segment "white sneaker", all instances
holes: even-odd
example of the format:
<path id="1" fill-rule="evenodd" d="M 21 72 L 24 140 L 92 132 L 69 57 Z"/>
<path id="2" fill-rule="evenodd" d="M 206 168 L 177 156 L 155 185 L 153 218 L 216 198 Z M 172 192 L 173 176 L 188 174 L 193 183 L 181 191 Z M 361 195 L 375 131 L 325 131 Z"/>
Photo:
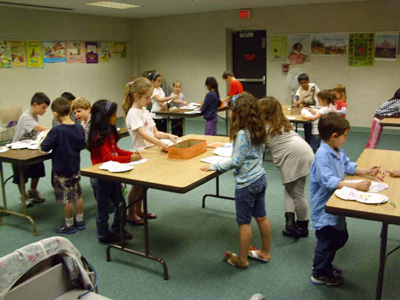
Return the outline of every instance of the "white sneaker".
<path id="1" fill-rule="evenodd" d="M 29 207 L 33 207 L 34 203 L 33 204 L 33 199 L 28 197 L 28 195 L 25 200 L 25 203 L 27 208 Z M 20 197 L 20 204 L 22 207 L 22 197 Z"/>
<path id="2" fill-rule="evenodd" d="M 38 190 L 30 190 L 32 189 L 28 190 L 27 195 L 28 198 L 31 198 L 33 203 L 38 203 L 36 204 L 43 203 L 45 200 L 45 198 L 41 197 L 40 192 L 39 194 Z"/>

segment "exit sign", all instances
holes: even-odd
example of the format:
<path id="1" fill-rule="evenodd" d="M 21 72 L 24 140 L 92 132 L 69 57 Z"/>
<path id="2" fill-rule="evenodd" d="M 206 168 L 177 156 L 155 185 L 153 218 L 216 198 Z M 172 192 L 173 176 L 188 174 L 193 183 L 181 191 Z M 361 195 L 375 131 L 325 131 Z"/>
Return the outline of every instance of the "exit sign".
<path id="1" fill-rule="evenodd" d="M 251 19 L 251 11 L 250 9 L 247 9 L 243 10 L 239 10 L 239 19 Z"/>

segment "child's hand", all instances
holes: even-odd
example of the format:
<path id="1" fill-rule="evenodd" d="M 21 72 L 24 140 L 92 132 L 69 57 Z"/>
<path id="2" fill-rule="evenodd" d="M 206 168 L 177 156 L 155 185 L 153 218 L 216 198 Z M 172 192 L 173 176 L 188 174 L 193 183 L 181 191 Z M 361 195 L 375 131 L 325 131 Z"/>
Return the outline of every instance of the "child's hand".
<path id="1" fill-rule="evenodd" d="M 369 175 L 374 176 L 374 177 L 378 175 L 380 171 L 380 166 L 374 166 L 367 171 L 367 175 Z"/>
<path id="2" fill-rule="evenodd" d="M 170 137 L 169 138 L 175 143 L 177 143 L 179 139 L 179 137 L 175 135 L 170 134 Z"/>
<path id="3" fill-rule="evenodd" d="M 357 183 L 356 185 L 356 189 L 362 191 L 368 191 L 370 187 L 371 183 L 372 182 L 368 181 L 363 180 L 363 181 Z"/>
<path id="4" fill-rule="evenodd" d="M 200 170 L 203 171 L 211 171 L 211 169 L 209 165 L 205 165 L 201 167 Z"/>
<path id="5" fill-rule="evenodd" d="M 171 96 L 172 100 L 176 100 L 178 97 L 178 95 L 176 94 L 174 94 Z"/>
<path id="6" fill-rule="evenodd" d="M 389 173 L 391 177 L 400 177 L 400 170 L 396 170 L 392 171 L 385 171 Z"/>
<path id="7" fill-rule="evenodd" d="M 136 161 L 142 159 L 142 157 L 140 153 L 136 152 L 131 156 L 131 162 Z"/>
<path id="8" fill-rule="evenodd" d="M 188 103 L 186 101 L 182 101 L 182 104 L 185 106 L 187 106 Z"/>
<path id="9" fill-rule="evenodd" d="M 160 147 L 162 150 L 162 151 L 167 152 L 168 152 L 168 145 L 166 144 L 167 143 L 161 142 Z"/>

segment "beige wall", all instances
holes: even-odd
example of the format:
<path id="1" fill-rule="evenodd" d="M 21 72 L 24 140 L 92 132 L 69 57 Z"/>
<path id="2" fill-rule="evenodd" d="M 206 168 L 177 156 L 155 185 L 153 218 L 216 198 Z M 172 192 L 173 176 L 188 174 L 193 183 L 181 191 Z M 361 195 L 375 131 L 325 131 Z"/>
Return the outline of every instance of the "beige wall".
<path id="1" fill-rule="evenodd" d="M 171 83 L 175 78 L 183 82 L 183 92 L 190 101 L 202 101 L 206 92 L 204 84 L 206 76 L 216 76 L 220 85 L 221 96 L 226 94 L 226 86 L 220 75 L 229 66 L 227 51 L 227 30 L 252 29 L 266 29 L 269 38 L 270 34 L 311 33 L 400 31 L 399 10 L 391 9 L 375 1 L 365 3 L 352 3 L 283 7 L 253 10 L 251 20 L 243 21 L 237 20 L 237 11 L 232 11 L 140 19 L 135 20 L 137 45 L 137 62 L 138 74 L 143 70 L 156 68 Z M 352 68 L 347 65 L 347 57 L 312 57 L 310 63 L 299 66 L 304 72 L 308 73 L 312 82 L 316 82 L 321 89 L 329 88 L 338 82 L 347 86 L 349 106 L 348 117 L 352 125 L 369 127 L 373 113 L 380 104 L 391 97 L 400 85 L 400 61 L 388 62 L 376 61 L 374 67 L 364 67 Z M 267 61 L 267 93 L 276 97 L 284 103 L 289 103 L 290 90 L 286 82 L 286 76 L 281 74 L 281 62 Z"/>
<path id="2" fill-rule="evenodd" d="M 134 60 L 134 50 L 132 29 L 134 31 L 133 21 L 128 19 L 102 17 L 24 9 L 14 9 L 2 7 L 0 11 L 0 40 L 54 40 L 109 41 L 121 41 L 128 42 L 128 59 L 113 59 L 109 62 L 92 65 L 86 64 L 71 64 L 61 63 L 45 64 L 44 69 L 30 69 L 22 68 L 0 69 L 0 78 L 1 86 L 0 103 L 1 107 L 9 105 L 21 105 L 25 111 L 30 105 L 30 100 L 35 91 L 41 91 L 47 94 L 52 101 L 66 91 L 72 92 L 76 96 L 84 96 L 93 101 L 103 98 L 118 102 L 122 101 L 123 91 L 125 83 L 131 79 L 132 75 L 136 70 L 136 64 Z M 52 116 L 50 109 L 41 119 L 41 123 L 50 127 Z"/>

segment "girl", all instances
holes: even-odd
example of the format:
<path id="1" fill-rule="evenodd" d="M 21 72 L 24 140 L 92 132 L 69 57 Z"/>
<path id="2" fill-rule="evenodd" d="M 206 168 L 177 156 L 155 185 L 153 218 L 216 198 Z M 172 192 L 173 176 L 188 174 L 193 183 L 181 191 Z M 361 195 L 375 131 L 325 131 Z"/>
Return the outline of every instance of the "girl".
<path id="1" fill-rule="evenodd" d="M 333 91 L 335 94 L 335 112 L 344 117 L 346 117 L 347 109 L 346 90 L 344 86 L 339 84 L 333 87 Z"/>
<path id="2" fill-rule="evenodd" d="M 122 104 L 126 117 L 126 124 L 132 140 L 130 151 L 136 152 L 155 145 L 159 146 L 165 153 L 168 149 L 168 145 L 163 142 L 159 139 L 170 139 L 175 142 L 178 142 L 178 137 L 174 135 L 159 131 L 157 129 L 156 125 L 148 111 L 144 109 L 150 102 L 153 92 L 153 85 L 148 79 L 141 77 L 127 84 L 125 88 L 124 99 Z M 129 203 L 136 203 L 129 208 L 127 221 L 135 225 L 144 225 L 142 206 L 143 188 L 135 186 L 132 186 L 129 196 Z M 147 216 L 148 219 L 154 219 L 158 216 L 149 213 Z"/>
<path id="3" fill-rule="evenodd" d="M 92 164 L 95 165 L 103 162 L 114 161 L 125 163 L 141 159 L 140 154 L 122 150 L 118 148 L 117 144 L 118 136 L 117 131 L 115 126 L 117 117 L 117 104 L 106 100 L 99 100 L 92 106 L 91 125 L 88 142 L 88 149 L 91 153 Z M 126 216 L 120 216 L 118 208 L 120 201 L 125 205 L 125 199 L 120 200 L 115 196 L 122 194 L 117 190 L 122 188 L 120 183 L 108 181 L 100 179 L 92 179 L 92 185 L 97 205 L 96 223 L 97 227 L 97 237 L 101 243 L 110 243 L 119 240 L 119 222 L 125 223 Z M 114 205 L 114 220 L 112 226 L 112 233 L 110 232 L 108 224 L 108 204 L 112 201 Z M 125 239 L 132 239 L 132 235 L 125 230 L 124 235 Z"/>
<path id="4" fill-rule="evenodd" d="M 266 146 L 270 149 L 273 159 L 274 164 L 279 168 L 284 186 L 284 200 L 286 224 L 285 229 L 282 233 L 286 236 L 290 236 L 296 238 L 308 236 L 308 221 L 307 217 L 308 205 L 304 192 L 306 177 L 309 173 L 314 156 L 313 152 L 308 143 L 304 140 L 295 132 L 294 132 L 289 120 L 284 116 L 282 107 L 278 100 L 273 97 L 266 97 L 258 101 L 258 103 L 265 125 L 267 135 Z M 297 215 L 297 222 L 295 222 L 295 212 Z"/>
<path id="5" fill-rule="evenodd" d="M 184 96 L 181 92 L 181 82 L 177 81 L 173 81 L 173 91 L 170 96 L 175 96 L 176 94 L 177 98 L 174 100 L 172 100 L 172 107 L 176 107 L 179 108 L 187 105 L 187 102 L 183 100 L 185 100 Z M 172 130 L 172 134 L 179 136 L 179 137 L 183 135 L 183 125 L 182 127 L 183 122 L 183 118 L 171 118 Z"/>
<path id="6" fill-rule="evenodd" d="M 318 102 L 321 107 L 318 109 L 312 109 L 308 107 L 304 108 L 301 113 L 302 119 L 309 120 L 313 121 L 312 124 L 311 138 L 310 145 L 314 152 L 315 153 L 318 149 L 320 145 L 321 141 L 319 137 L 318 126 L 318 121 L 321 116 L 331 112 L 330 106 L 334 104 L 334 97 L 332 93 L 325 90 L 318 93 L 317 96 Z"/>
<path id="7" fill-rule="evenodd" d="M 152 106 L 151 110 L 152 114 L 152 118 L 154 119 L 156 125 L 161 131 L 166 132 L 167 130 L 167 119 L 155 115 L 155 113 L 162 109 L 166 109 L 168 101 L 177 99 L 178 96 L 176 95 L 168 97 L 165 97 L 165 93 L 161 87 L 162 83 L 162 78 L 161 74 L 157 73 L 158 72 L 152 73 L 152 72 L 148 74 L 148 78 L 152 83 L 154 88 L 153 93 L 151 96 L 151 100 Z"/>
<path id="8" fill-rule="evenodd" d="M 249 264 L 247 257 L 267 263 L 270 259 L 270 224 L 266 215 L 264 199 L 267 185 L 266 176 L 262 164 L 262 160 L 264 149 L 264 143 L 266 134 L 260 112 L 257 106 L 257 101 L 250 93 L 244 92 L 233 97 L 228 103 L 231 110 L 231 119 L 232 123 L 230 131 L 230 139 L 233 140 L 233 149 L 232 158 L 217 163 L 210 166 L 204 166 L 200 169 L 204 171 L 217 170 L 223 172 L 227 171 L 231 169 L 235 169 L 234 174 L 236 184 L 235 193 L 235 200 L 237 220 L 240 232 L 240 248 L 238 257 L 230 252 L 226 252 L 226 260 L 231 265 L 240 268 L 247 268 Z M 262 242 L 262 248 L 259 250 L 250 246 L 252 236 L 251 221 L 252 216 L 256 219 L 260 231 Z"/>
<path id="9" fill-rule="evenodd" d="M 200 108 L 200 110 L 203 114 L 206 121 L 205 135 L 217 135 L 218 116 L 217 111 L 218 108 L 221 104 L 220 96 L 218 90 L 218 83 L 214 77 L 207 77 L 205 83 L 208 90 L 209 91 L 206 96 L 203 104 Z"/>

